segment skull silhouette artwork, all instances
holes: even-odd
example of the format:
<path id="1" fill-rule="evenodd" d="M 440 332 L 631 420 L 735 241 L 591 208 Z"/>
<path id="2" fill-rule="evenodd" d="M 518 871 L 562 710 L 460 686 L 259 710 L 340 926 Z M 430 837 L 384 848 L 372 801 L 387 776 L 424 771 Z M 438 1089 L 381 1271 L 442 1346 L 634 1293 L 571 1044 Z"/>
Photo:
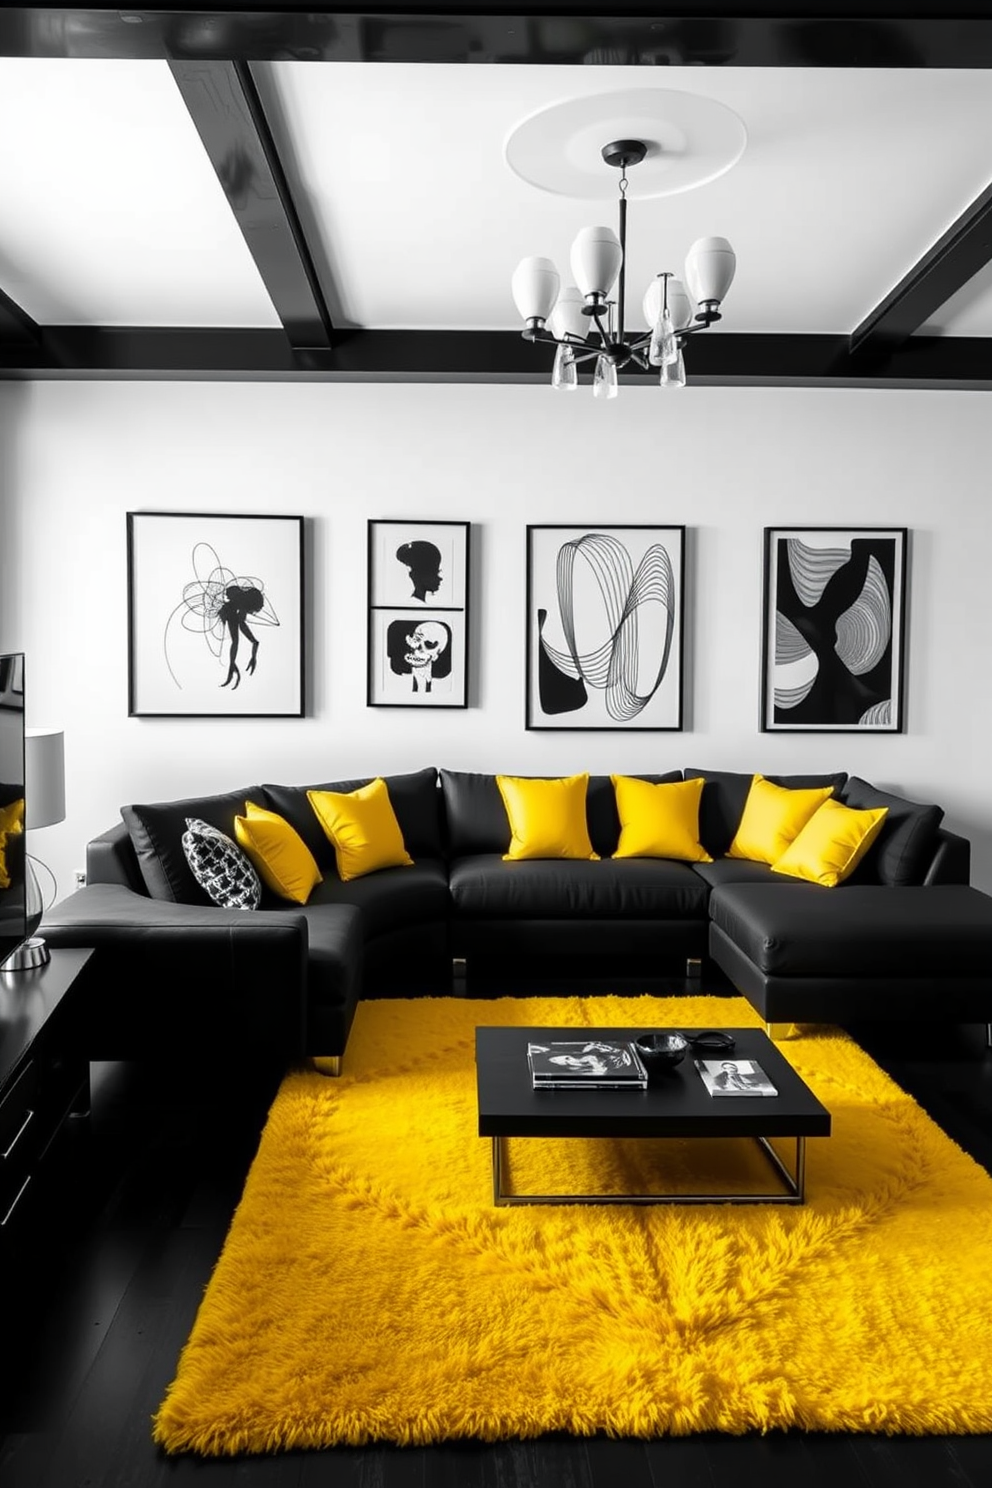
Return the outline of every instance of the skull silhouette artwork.
<path id="1" fill-rule="evenodd" d="M 420 622 L 411 630 L 409 620 L 396 620 L 388 626 L 386 639 L 387 651 L 392 671 L 398 675 L 410 675 L 412 679 L 412 691 L 416 694 L 431 694 L 433 681 L 449 677 L 451 669 L 451 629 L 446 623 L 434 620 Z"/>

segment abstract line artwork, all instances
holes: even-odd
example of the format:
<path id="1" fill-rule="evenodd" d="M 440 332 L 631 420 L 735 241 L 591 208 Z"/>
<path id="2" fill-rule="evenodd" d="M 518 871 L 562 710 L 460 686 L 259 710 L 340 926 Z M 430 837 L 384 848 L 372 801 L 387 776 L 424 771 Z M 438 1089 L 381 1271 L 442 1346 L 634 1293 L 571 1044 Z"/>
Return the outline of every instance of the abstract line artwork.
<path id="1" fill-rule="evenodd" d="M 368 706 L 467 707 L 468 596 L 470 524 L 465 522 L 434 522 L 385 519 L 368 523 Z"/>
<path id="2" fill-rule="evenodd" d="M 527 530 L 527 633 L 526 728 L 535 729 L 679 730 L 682 726 L 682 635 L 685 527 L 598 527 L 530 526 Z"/>
<path id="3" fill-rule="evenodd" d="M 764 731 L 836 731 L 899 732 L 903 727 L 904 634 L 907 530 L 858 528 L 776 529 L 765 529 L 765 554 L 761 726 Z"/>
<path id="4" fill-rule="evenodd" d="M 304 707 L 302 517 L 237 516 L 179 513 L 127 513 L 129 596 L 129 711 L 132 716 L 301 716 Z"/>

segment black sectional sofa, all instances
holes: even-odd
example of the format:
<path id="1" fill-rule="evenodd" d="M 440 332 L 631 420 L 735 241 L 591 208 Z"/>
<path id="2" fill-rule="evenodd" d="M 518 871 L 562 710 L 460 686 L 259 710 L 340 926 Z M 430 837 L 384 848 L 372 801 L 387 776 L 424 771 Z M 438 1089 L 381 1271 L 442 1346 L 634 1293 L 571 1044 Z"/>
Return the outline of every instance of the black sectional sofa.
<path id="1" fill-rule="evenodd" d="M 652 979 L 687 974 L 710 957 L 770 1023 L 934 1017 L 987 1023 L 992 1017 L 992 899 L 969 885 L 970 844 L 942 826 L 942 809 L 883 792 L 847 774 L 767 776 L 774 784 L 801 789 L 827 786 L 847 805 L 889 807 L 882 832 L 852 877 L 834 889 L 782 877 L 763 864 L 725 856 L 747 801 L 753 774 L 692 768 L 639 778 L 654 782 L 703 777 L 699 836 L 713 863 L 611 858 L 621 830 L 610 775 L 591 775 L 587 795 L 587 824 L 598 860 L 503 861 L 511 830 L 494 774 L 430 768 L 384 777 L 413 866 L 386 868 L 349 881 L 338 879 L 332 846 L 308 802 L 306 790 L 353 791 L 370 778 L 305 786 L 257 784 L 210 797 L 124 806 L 121 821 L 87 844 L 87 885 L 52 908 L 41 927 L 50 944 L 96 946 L 90 1058 L 123 1059 L 171 1046 L 237 1053 L 263 1049 L 287 1061 L 322 1055 L 333 1070 L 345 1049 L 357 1001 L 363 997 L 512 994 L 521 980 L 567 990 L 570 977 L 604 978 L 604 990 L 647 990 Z M 198 817 L 229 834 L 249 798 L 286 818 L 306 842 L 325 876 L 303 906 L 266 894 L 253 912 L 215 907 L 192 875 L 180 844 L 187 817 Z"/>

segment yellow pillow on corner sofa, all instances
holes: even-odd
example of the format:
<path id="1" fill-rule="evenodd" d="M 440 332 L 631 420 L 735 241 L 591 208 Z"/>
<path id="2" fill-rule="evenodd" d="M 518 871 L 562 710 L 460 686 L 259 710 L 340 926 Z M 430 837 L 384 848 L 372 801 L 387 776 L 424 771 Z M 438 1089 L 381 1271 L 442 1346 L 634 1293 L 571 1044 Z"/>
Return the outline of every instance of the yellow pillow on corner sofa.
<path id="1" fill-rule="evenodd" d="M 236 817 L 234 824 L 235 838 L 252 862 L 265 885 L 278 896 L 300 904 L 306 903 L 313 888 L 322 881 L 322 875 L 312 854 L 302 838 L 285 818 L 248 800 L 245 806 L 245 815 Z"/>
<path id="2" fill-rule="evenodd" d="M 799 878 L 828 887 L 834 887 L 850 875 L 867 852 L 881 829 L 888 807 L 858 810 L 828 799 L 819 807 L 782 856 L 772 866 L 772 871 Z"/>
<path id="3" fill-rule="evenodd" d="M 832 793 L 832 786 L 810 789 L 793 789 L 775 785 L 759 774 L 754 774 L 740 824 L 727 852 L 728 857 L 772 864 L 777 862 L 814 813 Z"/>
<path id="4" fill-rule="evenodd" d="M 413 865 L 390 799 L 387 785 L 380 776 L 366 785 L 348 793 L 308 790 L 307 797 L 324 831 L 334 847 L 339 878 L 346 881 L 389 867 Z"/>
<path id="5" fill-rule="evenodd" d="M 599 861 L 599 856 L 592 848 L 586 818 L 586 800 L 589 775 L 584 773 L 562 778 L 532 778 L 497 775 L 496 780 L 506 809 L 511 831 L 510 849 L 502 856 L 504 861 L 543 858 L 592 860 Z"/>
<path id="6" fill-rule="evenodd" d="M 653 783 L 630 777 L 612 775 L 621 830 L 617 849 L 612 855 L 614 859 L 637 857 L 667 858 L 691 862 L 713 862 L 712 858 L 699 841 L 699 808 L 704 781 L 701 777 L 683 781 Z"/>

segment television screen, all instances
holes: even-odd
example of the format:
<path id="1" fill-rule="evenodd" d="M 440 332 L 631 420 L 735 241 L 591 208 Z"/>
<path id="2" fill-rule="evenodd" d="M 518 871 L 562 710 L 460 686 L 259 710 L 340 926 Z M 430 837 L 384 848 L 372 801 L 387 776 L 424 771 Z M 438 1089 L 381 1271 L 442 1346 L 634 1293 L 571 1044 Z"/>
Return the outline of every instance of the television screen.
<path id="1" fill-rule="evenodd" d="M 26 937 L 25 889 L 25 835 L 24 830 L 25 764 L 24 657 L 21 653 L 0 654 L 0 966 Z"/>

